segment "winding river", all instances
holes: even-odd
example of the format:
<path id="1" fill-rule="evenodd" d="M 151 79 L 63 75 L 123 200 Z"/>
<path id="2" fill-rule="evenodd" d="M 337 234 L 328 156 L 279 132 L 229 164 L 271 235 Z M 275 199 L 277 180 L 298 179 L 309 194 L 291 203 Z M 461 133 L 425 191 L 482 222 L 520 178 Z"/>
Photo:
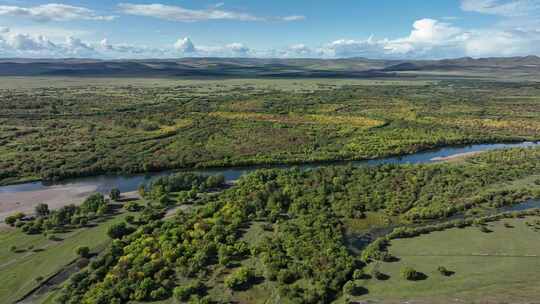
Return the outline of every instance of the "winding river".
<path id="1" fill-rule="evenodd" d="M 130 175 L 105 175 L 64 180 L 60 182 L 52 184 L 40 182 L 33 182 L 0 187 L 0 222 L 9 214 L 17 211 L 26 212 L 31 212 L 37 203 L 47 203 L 52 208 L 57 208 L 67 204 L 81 202 L 89 193 L 98 192 L 107 193 L 111 188 L 118 187 L 122 193 L 135 191 L 139 185 L 147 183 L 154 178 L 170 174 L 175 171 L 167 171 L 158 173 Z M 249 166 L 243 167 L 217 168 L 192 170 L 192 172 L 204 174 L 222 174 L 228 183 L 234 181 L 243 175 L 262 168 L 289 168 L 294 166 L 304 170 L 334 165 L 371 166 L 382 164 L 410 164 L 429 163 L 443 160 L 462 155 L 468 155 L 487 151 L 511 148 L 540 146 L 540 142 L 521 142 L 513 143 L 478 144 L 446 147 L 402 156 L 360 161 L 349 161 L 325 163 L 294 165 Z"/>

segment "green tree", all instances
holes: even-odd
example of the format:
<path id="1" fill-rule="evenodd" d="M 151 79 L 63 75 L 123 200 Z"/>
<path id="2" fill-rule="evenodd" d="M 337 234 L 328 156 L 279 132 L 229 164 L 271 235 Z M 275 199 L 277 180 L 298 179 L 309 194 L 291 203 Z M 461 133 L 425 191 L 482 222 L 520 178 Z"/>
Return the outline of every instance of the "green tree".
<path id="1" fill-rule="evenodd" d="M 414 269 L 411 267 L 405 267 L 400 270 L 400 274 L 402 278 L 406 280 L 413 281 L 421 279 L 422 275 L 422 274 L 418 272 Z"/>
<path id="2" fill-rule="evenodd" d="M 99 211 L 105 214 L 108 210 L 108 206 L 107 202 L 104 197 L 103 194 L 99 193 L 95 193 L 91 195 L 81 204 L 80 209 L 83 213 L 97 212 Z"/>
<path id="3" fill-rule="evenodd" d="M 446 276 L 450 276 L 454 273 L 453 272 L 449 270 L 445 267 L 443 266 L 439 266 L 437 269 L 437 270 L 441 275 Z"/>
<path id="4" fill-rule="evenodd" d="M 114 201 L 119 201 L 121 196 L 121 193 L 119 189 L 118 188 L 114 188 L 110 190 L 109 195 L 110 199 Z"/>
<path id="5" fill-rule="evenodd" d="M 110 226 L 107 231 L 108 236 L 114 239 L 120 239 L 124 236 L 130 233 L 131 233 L 131 229 L 123 222 L 119 223 L 117 223 Z"/>
<path id="6" fill-rule="evenodd" d="M 46 204 L 40 203 L 35 207 L 35 211 L 36 215 L 40 217 L 44 217 L 48 215 L 49 215 L 50 211 L 48 205 Z"/>
<path id="7" fill-rule="evenodd" d="M 11 226 L 15 225 L 17 221 L 19 221 L 25 218 L 27 216 L 23 213 L 19 212 L 7 217 L 6 216 L 5 223 Z"/>
<path id="8" fill-rule="evenodd" d="M 197 294 L 201 294 L 203 293 L 205 288 L 203 284 L 199 281 L 197 281 L 190 284 L 175 287 L 173 291 L 173 295 L 176 300 L 179 301 L 184 301 L 188 300 L 191 296 Z"/>
<path id="9" fill-rule="evenodd" d="M 224 279 L 225 286 L 233 290 L 240 290 L 246 288 L 251 282 L 253 280 L 254 276 L 252 272 L 249 268 L 245 267 L 240 267 L 232 273 L 227 277 Z"/>
<path id="10" fill-rule="evenodd" d="M 83 258 L 88 258 L 90 255 L 90 250 L 88 246 L 79 246 L 76 250 L 76 254 Z"/>
<path id="11" fill-rule="evenodd" d="M 355 280 L 359 280 L 364 279 L 365 275 L 364 271 L 361 269 L 356 269 L 353 273 L 353 279 Z"/>
<path id="12" fill-rule="evenodd" d="M 355 296 L 359 296 L 365 294 L 366 292 L 365 288 L 361 287 L 357 281 L 349 281 L 345 283 L 343 287 L 343 293 L 347 295 Z"/>

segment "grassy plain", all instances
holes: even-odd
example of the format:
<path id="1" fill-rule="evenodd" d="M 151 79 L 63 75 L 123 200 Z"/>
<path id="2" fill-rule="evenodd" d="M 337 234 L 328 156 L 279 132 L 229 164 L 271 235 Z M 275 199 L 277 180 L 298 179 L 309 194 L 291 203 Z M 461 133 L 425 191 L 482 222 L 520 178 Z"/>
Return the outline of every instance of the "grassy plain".
<path id="1" fill-rule="evenodd" d="M 417 303 L 446 303 L 450 302 L 469 303 L 528 303 L 540 297 L 540 287 L 534 283 L 540 279 L 540 275 L 537 270 L 540 265 L 540 244 L 538 240 L 540 232 L 537 228 L 526 225 L 527 222 L 532 223 L 539 218 L 530 217 L 523 219 L 509 219 L 493 223 L 488 226 L 490 233 L 481 232 L 478 228 L 473 227 L 436 232 L 409 239 L 400 239 L 391 241 L 390 253 L 399 258 L 399 262 L 377 263 L 369 266 L 368 271 L 375 268 L 391 277 L 385 281 L 379 281 L 372 279 L 362 281 L 362 285 L 370 292 L 357 300 L 369 300 L 375 303 L 402 303 L 407 301 Z M 406 281 L 400 277 L 400 269 L 408 265 L 427 275 L 426 280 L 416 281 Z M 448 277 L 443 276 L 436 270 L 440 265 L 456 273 Z M 510 226 L 505 228 L 505 223 Z"/>
<path id="2" fill-rule="evenodd" d="M 106 234 L 107 228 L 112 224 L 123 221 L 128 214 L 124 213 L 94 227 L 78 229 L 65 233 L 54 234 L 61 240 L 50 240 L 44 235 L 28 235 L 17 229 L 1 227 L 0 232 L 0 241 L 2 245 L 0 249 L 0 276 L 2 280 L 0 287 L 0 303 L 11 303 L 20 298 L 39 285 L 35 278 L 41 277 L 46 279 L 59 271 L 76 259 L 76 248 L 80 246 L 89 246 L 93 252 L 100 250 L 110 242 L 110 238 Z M 16 246 L 17 252 L 10 251 L 12 246 Z"/>
<path id="3" fill-rule="evenodd" d="M 1 76 L 0 89 L 28 89 L 51 88 L 68 88 L 72 87 L 77 88 L 88 86 L 104 87 L 119 86 L 153 87 L 189 86 L 193 85 L 201 87 L 218 86 L 243 86 L 248 84 L 260 87 L 264 87 L 289 90 L 315 90 L 319 88 L 321 84 L 330 86 L 335 85 L 339 86 L 346 85 L 368 85 L 372 86 L 381 85 L 410 85 L 419 86 L 434 82 L 430 80 L 385 79 L 335 79 L 321 78 L 299 79 L 295 80 L 287 79 L 243 79 L 219 78 L 189 79 L 167 78 L 161 78 L 113 77 L 64 77 L 60 76 L 56 77 L 52 76 L 38 77 L 40 76 L 29 77 Z"/>
<path id="4" fill-rule="evenodd" d="M 509 219 L 489 224 L 490 233 L 481 232 L 478 228 L 453 229 L 409 239 L 393 240 L 389 252 L 400 259 L 396 262 L 386 263 L 377 263 L 369 266 L 364 270 L 368 273 L 374 268 L 389 276 L 388 280 L 378 281 L 373 278 L 359 281 L 368 290 L 369 294 L 359 297 L 348 297 L 347 300 L 377 304 L 412 303 L 426 304 L 460 303 L 531 303 L 540 296 L 540 288 L 534 283 L 540 279 L 537 269 L 540 265 L 540 246 L 537 241 L 540 234 L 540 230 L 529 226 L 525 223 L 532 223 L 540 218 L 529 217 L 522 219 Z M 213 298 L 241 303 L 293 303 L 288 299 L 280 296 L 277 283 L 266 280 L 252 286 L 249 290 L 232 292 L 223 285 L 223 279 L 229 272 L 225 267 L 215 271 L 208 284 L 213 287 L 207 292 Z M 406 266 L 410 266 L 428 276 L 426 280 L 412 282 L 400 278 L 400 270 Z M 259 222 L 247 230 L 245 241 L 256 242 L 261 239 L 264 233 Z M 250 267 L 260 274 L 264 273 L 264 266 L 256 259 L 248 259 L 241 264 Z M 444 266 L 455 273 L 449 277 L 442 276 L 436 269 L 440 266 Z M 341 297 L 334 303 L 348 303 L 345 297 Z M 172 298 L 158 303 L 176 303 Z M 510 229 L 504 225 L 509 224 Z"/>
<path id="5" fill-rule="evenodd" d="M 0 85 L 0 96 L 5 110 L 0 116 L 0 185 L 30 179 L 51 179 L 108 173 L 131 173 L 177 168 L 373 158 L 408 153 L 444 145 L 540 139 L 540 85 L 532 83 L 448 80 L 375 80 L 292 79 L 179 80 L 172 79 L 52 78 L 6 78 Z M 370 229 L 399 223 L 409 215 L 414 219 L 445 217 L 466 204 L 481 204 L 487 208 L 504 199 L 517 199 L 530 195 L 520 190 L 538 190 L 537 150 L 512 152 L 493 152 L 457 160 L 451 164 L 353 169 L 328 168 L 305 174 L 293 171 L 255 175 L 217 197 L 218 204 L 193 209 L 181 218 L 170 216 L 140 247 L 136 246 L 147 234 L 133 240 L 134 245 L 123 255 L 138 258 L 123 270 L 123 281 L 132 283 L 131 294 L 140 287 L 137 268 L 151 247 L 156 258 L 176 245 L 193 254 L 170 266 L 178 287 L 201 275 L 211 298 L 242 303 L 286 302 L 292 299 L 326 303 L 341 296 L 342 287 L 350 277 L 359 254 L 346 246 L 347 237 Z M 499 223 L 491 224 L 491 233 L 480 232 L 477 228 L 456 229 L 393 242 L 389 252 L 401 260 L 370 264 L 391 277 L 386 281 L 362 280 L 369 293 L 357 299 L 388 303 L 414 300 L 441 304 L 457 298 L 465 301 L 526 300 L 539 298 L 540 290 L 534 283 L 540 276 L 534 272 L 540 267 L 538 233 L 521 220 L 507 220 L 513 229 Z M 12 302 L 36 286 L 36 276 L 48 277 L 75 259 L 75 247 L 85 244 L 97 249 L 108 243 L 106 224 L 61 235 L 62 242 L 51 241 L 42 236 L 29 236 L 9 230 L 0 233 L 0 276 L 9 280 L 0 287 L 0 302 Z M 238 266 L 247 266 L 255 271 L 255 283 L 247 290 L 231 291 L 223 282 Z M 106 287 L 95 281 L 91 287 L 77 286 L 90 299 L 111 299 L 121 288 L 110 281 Z M 399 278 L 400 268 L 411 265 L 428 276 L 426 280 L 411 283 Z M 439 265 L 456 272 L 452 277 L 443 277 L 436 272 Z M 265 278 L 269 269 L 279 276 L 277 281 Z M 155 279 L 165 286 L 171 274 Z M 150 293 L 141 299 L 163 299 Z M 216 263 L 219 255 L 232 263 Z M 12 245 L 24 251 L 17 253 L 10 251 Z M 107 223 L 123 220 L 121 215 Z M 252 248 L 263 253 L 252 255 Z"/>
<path id="6" fill-rule="evenodd" d="M 537 105 L 540 94 L 540 87 L 533 83 L 470 81 L 299 79 L 263 79 L 195 80 L 116 78 L 8 78 L 1 78 L 0 97 L 6 110 L 0 116 L 0 184 L 37 179 L 53 179 L 108 173 L 129 173 L 155 171 L 173 168 L 363 159 L 410 153 L 442 145 L 530 139 L 539 139 L 540 111 Z"/>
<path id="7" fill-rule="evenodd" d="M 162 283 L 166 292 L 198 282 L 204 285 L 192 301 L 199 297 L 216 301 L 246 303 L 328 303 L 344 301 L 344 284 L 350 280 L 355 269 L 362 268 L 360 261 L 366 248 L 353 243 L 375 228 L 387 228 L 389 224 L 402 224 L 408 211 L 433 218 L 444 218 L 449 214 L 430 211 L 444 211 L 474 200 L 476 207 L 466 212 L 470 216 L 481 216 L 484 207 L 491 210 L 498 202 L 514 203 L 539 192 L 537 183 L 538 149 L 514 149 L 505 151 L 492 151 L 454 163 L 353 168 L 347 167 L 327 167 L 312 171 L 284 170 L 264 170 L 245 176 L 235 185 L 221 192 L 202 197 L 195 203 L 196 207 L 166 218 L 165 222 L 149 222 L 131 238 L 123 240 L 125 244 L 117 262 L 107 268 L 91 268 L 85 276 L 98 279 L 89 285 L 70 285 L 62 291 L 70 294 L 69 299 L 80 302 L 97 303 L 114 297 L 119 284 L 130 284 L 130 293 L 141 288 L 138 283 L 146 278 Z M 481 292 L 492 294 L 504 293 L 508 300 L 534 299 L 538 292 L 533 285 L 527 285 L 529 276 L 536 280 L 535 267 L 540 250 L 536 240 L 540 225 L 532 218 L 504 220 L 513 227 L 509 229 L 501 223 L 490 224 L 491 233 L 480 232 L 479 228 L 457 229 L 391 242 L 390 253 L 401 260 L 394 262 L 372 262 L 364 270 L 369 273 L 374 266 L 391 277 L 387 281 L 359 280 L 370 293 L 358 301 L 367 299 L 385 303 L 403 302 L 409 299 L 427 303 L 445 303 L 456 293 L 461 300 L 491 300 Z M 229 288 L 225 282 L 241 267 L 249 268 L 252 274 L 249 284 L 241 288 Z M 427 280 L 411 283 L 400 278 L 399 272 L 405 266 L 411 266 L 427 275 Z M 170 293 L 160 297 L 147 296 L 138 298 L 139 302 L 175 303 Z M 439 265 L 456 272 L 446 279 L 436 272 Z M 140 276 L 153 258 L 157 267 L 142 278 Z M 175 262 L 160 257 L 171 256 L 178 247 L 183 250 Z M 203 253 L 206 257 L 203 267 L 194 263 Z M 55 293 L 36 300 L 51 303 Z M 166 277 L 160 274 L 162 269 L 171 269 Z M 132 303 L 133 298 L 124 298 L 121 303 Z M 498 196 L 482 192 L 498 190 Z M 320 292 L 335 283 L 332 291 Z M 524 221 L 533 222 L 535 227 L 525 226 Z M 148 188 L 148 193 L 158 193 L 156 189 Z M 529 194 L 520 194 L 524 186 Z M 168 192 L 171 198 L 181 195 Z M 193 267 L 200 267 L 199 272 L 192 271 Z M 110 281 L 115 276 L 122 279 Z M 126 260 L 130 263 L 120 267 Z M 363 214 L 354 211 L 365 210 Z"/>

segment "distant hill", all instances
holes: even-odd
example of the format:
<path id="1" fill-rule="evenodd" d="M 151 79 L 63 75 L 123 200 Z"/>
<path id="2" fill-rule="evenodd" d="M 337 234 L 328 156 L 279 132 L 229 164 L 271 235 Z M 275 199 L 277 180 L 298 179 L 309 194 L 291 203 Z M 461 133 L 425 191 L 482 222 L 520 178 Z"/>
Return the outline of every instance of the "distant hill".
<path id="1" fill-rule="evenodd" d="M 475 76 L 516 75 L 524 76 L 531 75 L 536 76 L 540 75 L 540 57 L 534 56 L 525 57 L 491 58 L 472 59 L 468 57 L 455 59 L 437 60 L 376 60 L 361 58 L 339 59 L 266 59 L 244 58 L 192 58 L 170 59 L 125 60 L 63 59 L 0 59 L 0 76 L 77 76 L 158 77 L 357 77 L 361 78 L 407 76 L 421 75 L 426 73 L 443 75 L 450 74 L 454 75 L 458 74 Z"/>

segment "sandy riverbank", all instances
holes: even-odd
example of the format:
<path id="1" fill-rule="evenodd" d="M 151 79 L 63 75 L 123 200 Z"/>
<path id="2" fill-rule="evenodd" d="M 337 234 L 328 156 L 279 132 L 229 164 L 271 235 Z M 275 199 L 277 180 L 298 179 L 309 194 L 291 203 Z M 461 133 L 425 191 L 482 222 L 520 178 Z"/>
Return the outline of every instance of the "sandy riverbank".
<path id="1" fill-rule="evenodd" d="M 452 155 L 445 157 L 437 157 L 430 159 L 433 161 L 456 161 L 461 160 L 478 155 L 486 151 L 474 151 L 472 152 L 460 153 Z"/>
<path id="2" fill-rule="evenodd" d="M 0 222 L 3 222 L 6 217 L 16 212 L 22 212 L 28 214 L 32 214 L 36 205 L 43 203 L 48 204 L 50 209 L 57 209 L 70 204 L 79 204 L 83 202 L 85 198 L 96 191 L 98 187 L 91 185 L 68 185 L 66 186 L 53 186 L 43 190 L 27 191 L 9 193 L 0 193 Z M 137 198 L 139 197 L 137 192 L 122 193 L 122 198 Z"/>

